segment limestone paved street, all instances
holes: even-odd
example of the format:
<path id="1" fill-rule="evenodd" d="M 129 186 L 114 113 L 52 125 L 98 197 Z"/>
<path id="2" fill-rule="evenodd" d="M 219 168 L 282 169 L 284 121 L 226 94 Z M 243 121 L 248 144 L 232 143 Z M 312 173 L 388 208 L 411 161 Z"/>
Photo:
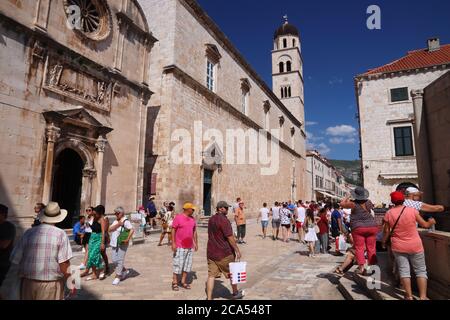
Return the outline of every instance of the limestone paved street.
<path id="1" fill-rule="evenodd" d="M 334 278 L 330 273 L 336 265 L 343 258 L 327 255 L 310 258 L 306 256 L 307 248 L 296 241 L 285 243 L 281 241 L 274 241 L 270 238 L 263 239 L 260 235 L 261 231 L 255 220 L 249 220 L 247 227 L 246 244 L 240 245 L 241 251 L 243 256 L 241 260 L 247 262 L 248 283 L 241 285 L 246 293 L 245 299 L 340 299 L 344 299 L 332 282 Z M 205 299 L 205 283 L 207 276 L 206 251 L 207 228 L 199 228 L 199 250 L 194 256 L 193 273 L 188 277 L 192 279 L 191 290 L 181 289 L 177 292 L 172 291 L 171 287 L 172 275 L 172 268 L 171 264 L 172 254 L 169 246 L 157 247 L 159 234 L 153 234 L 147 238 L 146 243 L 130 247 L 126 257 L 126 267 L 132 269 L 130 277 L 116 286 L 112 286 L 113 274 L 103 280 L 87 281 L 83 278 L 81 284 L 81 288 L 74 299 L 125 299 L 190 300 Z M 223 278 L 216 280 L 214 299 L 229 299 L 231 295 L 229 282 Z M 80 265 L 82 258 L 82 252 L 76 252 L 71 264 Z M 293 238 L 298 236 L 294 233 Z"/>

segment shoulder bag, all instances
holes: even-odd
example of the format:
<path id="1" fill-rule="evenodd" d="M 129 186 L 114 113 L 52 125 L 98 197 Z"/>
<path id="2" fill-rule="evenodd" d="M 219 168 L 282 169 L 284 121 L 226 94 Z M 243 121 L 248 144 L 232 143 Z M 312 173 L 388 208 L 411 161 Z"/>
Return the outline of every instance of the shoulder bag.
<path id="1" fill-rule="evenodd" d="M 399 220 L 403 213 L 406 208 L 406 206 L 404 206 L 402 210 L 393 227 L 390 231 L 390 232 L 386 240 L 386 246 L 390 245 L 391 243 L 391 238 L 394 231 L 397 225 Z"/>

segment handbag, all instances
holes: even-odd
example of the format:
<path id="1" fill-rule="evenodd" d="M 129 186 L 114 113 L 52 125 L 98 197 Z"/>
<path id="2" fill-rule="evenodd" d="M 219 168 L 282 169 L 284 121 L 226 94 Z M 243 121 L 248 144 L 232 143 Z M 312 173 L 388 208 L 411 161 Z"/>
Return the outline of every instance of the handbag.
<path id="1" fill-rule="evenodd" d="M 123 225 L 117 240 L 118 244 L 123 244 L 123 242 L 127 240 L 129 236 L 130 232 L 130 230 L 125 228 L 124 225 Z M 129 219 L 125 219 L 124 223 L 125 225 L 125 222 Z"/>
<path id="2" fill-rule="evenodd" d="M 386 246 L 389 246 L 391 243 L 391 238 L 395 228 L 396 227 L 399 220 L 401 216 L 406 208 L 406 206 L 404 206 L 402 210 L 393 227 L 390 231 L 390 232 L 386 240 Z"/>

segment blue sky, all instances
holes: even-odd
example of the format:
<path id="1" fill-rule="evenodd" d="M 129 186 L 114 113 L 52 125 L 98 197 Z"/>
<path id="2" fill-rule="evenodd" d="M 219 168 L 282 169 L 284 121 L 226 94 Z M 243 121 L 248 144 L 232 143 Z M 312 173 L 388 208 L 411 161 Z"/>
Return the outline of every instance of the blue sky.
<path id="1" fill-rule="evenodd" d="M 197 0 L 200 4 L 263 79 L 271 87 L 271 54 L 273 33 L 282 23 L 283 14 L 288 14 L 290 23 L 296 25 L 300 32 L 304 64 L 306 128 L 310 138 L 309 143 L 315 146 L 329 158 L 351 160 L 359 158 L 358 153 L 359 147 L 357 133 L 358 124 L 355 118 L 356 102 L 352 77 L 371 68 L 383 65 L 405 55 L 407 51 L 425 47 L 427 38 L 438 36 L 442 44 L 450 44 L 450 1 L 446 0 L 408 1 L 404 0 L 374 1 L 348 0 L 344 1 L 254 0 Z M 374 4 L 381 8 L 381 30 L 368 30 L 365 22 L 370 15 L 366 13 L 367 7 Z"/>

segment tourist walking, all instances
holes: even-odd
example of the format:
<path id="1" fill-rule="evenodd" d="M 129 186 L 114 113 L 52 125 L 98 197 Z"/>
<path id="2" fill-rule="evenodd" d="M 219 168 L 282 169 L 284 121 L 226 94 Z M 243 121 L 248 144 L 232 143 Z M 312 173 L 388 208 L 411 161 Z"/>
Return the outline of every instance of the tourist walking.
<path id="1" fill-rule="evenodd" d="M 153 196 L 150 197 L 146 207 L 147 221 L 150 227 L 150 230 L 154 230 L 154 226 L 156 226 L 155 220 L 157 213 L 156 205 L 155 205 L 154 201 L 155 197 Z"/>
<path id="2" fill-rule="evenodd" d="M 417 210 L 413 208 L 404 206 L 405 197 L 400 191 L 391 193 L 391 201 L 395 206 L 389 210 L 384 217 L 384 234 L 382 244 L 385 249 L 388 242 L 389 242 L 394 255 L 403 289 L 405 290 L 405 300 L 413 300 L 411 285 L 411 279 L 410 266 L 412 266 L 415 275 L 417 279 L 417 286 L 419 290 L 419 295 L 421 300 L 427 300 L 427 274 L 423 244 L 418 232 L 416 225 L 417 223 L 424 228 L 429 228 L 437 222 L 432 218 L 426 221 L 422 218 Z"/>
<path id="3" fill-rule="evenodd" d="M 306 209 L 303 204 L 302 200 L 299 200 L 297 208 L 296 218 L 296 222 L 298 234 L 299 242 L 304 243 L 305 243 L 305 232 L 303 226 L 305 222 L 306 214 Z"/>
<path id="4" fill-rule="evenodd" d="M 244 211 L 244 202 L 240 200 L 238 208 L 236 208 L 235 213 L 235 221 L 237 228 L 237 236 L 238 242 L 239 244 L 243 244 L 247 243 L 244 240 L 246 233 L 246 219 Z"/>
<path id="5" fill-rule="evenodd" d="M 319 222 L 318 220 L 317 225 L 319 228 L 319 236 L 318 236 L 320 243 L 320 252 L 323 254 L 328 253 L 329 228 L 329 222 L 326 208 L 323 208 L 319 210 L 318 218 L 319 216 Z"/>
<path id="6" fill-rule="evenodd" d="M 63 300 L 65 280 L 70 277 L 70 260 L 72 257 L 72 252 L 69 239 L 65 231 L 59 228 L 54 225 L 61 222 L 67 217 L 67 211 L 59 207 L 58 203 L 54 202 L 50 202 L 39 216 L 41 224 L 26 231 L 14 249 L 11 256 L 11 262 L 18 265 L 18 274 L 21 279 L 20 294 L 20 300 Z"/>
<path id="7" fill-rule="evenodd" d="M 162 229 L 160 237 L 160 242 L 159 240 L 158 246 L 162 246 L 162 242 L 164 239 L 167 234 L 167 236 L 169 246 L 171 243 L 171 233 L 172 225 L 174 217 L 174 209 L 173 207 L 169 205 L 167 209 L 167 210 L 162 218 Z"/>
<path id="8" fill-rule="evenodd" d="M 110 243 L 112 251 L 112 262 L 116 265 L 115 272 L 116 276 L 112 284 L 117 285 L 127 277 L 130 271 L 126 269 L 124 265 L 125 256 L 129 245 L 129 242 L 132 237 L 134 232 L 133 227 L 130 221 L 125 217 L 125 213 L 123 207 L 118 207 L 114 210 L 116 217 L 116 219 L 109 228 L 109 232 L 111 232 L 111 239 Z"/>
<path id="9" fill-rule="evenodd" d="M 103 270 L 105 271 L 100 273 L 100 279 L 104 279 L 106 275 L 109 275 L 110 273 L 108 257 L 106 251 L 106 250 L 110 243 L 109 226 L 109 220 L 106 216 L 105 211 L 105 207 L 102 205 L 98 205 L 94 210 L 97 214 L 97 212 L 101 214 L 101 218 L 100 220 L 102 231 L 102 237 L 101 250 L 100 252 L 103 260 L 105 264 L 105 269 Z"/>
<path id="10" fill-rule="evenodd" d="M 8 207 L 0 203 L 0 288 L 10 268 L 10 258 L 13 247 L 16 234 L 16 227 L 11 222 L 7 221 L 8 217 Z M 0 294 L 0 301 L 2 298 Z"/>
<path id="11" fill-rule="evenodd" d="M 280 207 L 278 202 L 276 201 L 270 211 L 270 213 L 272 217 L 272 239 L 275 240 L 273 241 L 278 240 L 279 234 L 279 229 L 281 224 L 280 217 Z"/>
<path id="12" fill-rule="evenodd" d="M 292 233 L 295 233 L 296 231 L 295 214 L 296 216 L 296 205 L 291 202 L 293 201 L 289 200 L 288 202 L 287 209 L 289 209 L 291 213 L 290 215 L 291 219 L 292 229 Z"/>
<path id="13" fill-rule="evenodd" d="M 227 217 L 228 211 L 230 206 L 224 201 L 219 201 L 216 207 L 216 214 L 209 219 L 208 226 L 207 261 L 208 259 L 208 277 L 206 287 L 207 299 L 211 301 L 214 287 L 215 279 L 220 277 L 222 273 L 226 279 L 230 279 L 230 271 L 229 264 L 240 260 L 241 254 L 234 237 L 231 224 Z M 244 296 L 244 292 L 238 289 L 237 285 L 231 283 L 233 299 L 239 299 Z"/>
<path id="14" fill-rule="evenodd" d="M 85 210 L 86 212 L 85 227 L 84 231 L 85 231 L 83 239 L 83 245 L 85 252 L 84 258 L 82 264 L 79 266 L 80 270 L 84 270 L 86 267 L 88 258 L 89 244 L 90 238 L 92 231 L 92 230 L 91 226 L 94 220 L 94 211 L 93 213 L 94 208 L 90 206 Z"/>
<path id="15" fill-rule="evenodd" d="M 193 216 L 196 207 L 191 203 L 185 203 L 183 207 L 183 213 L 177 215 L 173 221 L 172 228 L 172 249 L 174 254 L 173 257 L 173 273 L 172 290 L 177 291 L 179 290 L 179 282 L 178 278 L 181 274 L 181 286 L 185 289 L 191 289 L 191 285 L 187 283 L 187 273 L 192 271 L 193 251 L 198 251 L 198 243 L 196 226 L 196 222 Z"/>
<path id="16" fill-rule="evenodd" d="M 377 261 L 376 250 L 376 236 L 378 232 L 378 225 L 374 217 L 371 213 L 373 209 L 374 205 L 369 199 L 369 191 L 362 187 L 356 187 L 351 193 L 353 200 L 350 200 L 348 195 L 342 200 L 341 205 L 344 208 L 352 209 L 350 227 L 355 249 L 356 257 L 358 264 L 358 268 L 354 273 L 361 274 L 368 274 L 365 270 L 365 265 L 366 261 L 364 253 L 366 248 L 368 259 L 368 266 L 372 265 L 376 265 Z"/>
<path id="17" fill-rule="evenodd" d="M 315 244 L 317 240 L 318 242 L 317 233 L 317 227 L 316 223 L 320 218 L 314 216 L 314 211 L 311 209 L 307 209 L 306 212 L 305 227 L 304 227 L 306 231 L 305 240 L 308 244 L 309 253 L 309 257 L 315 257 Z"/>
<path id="18" fill-rule="evenodd" d="M 104 207 L 100 205 L 95 207 L 93 212 L 94 212 L 93 220 L 91 226 L 92 231 L 89 242 L 88 258 L 85 272 L 80 276 L 83 277 L 89 275 L 89 271 L 92 267 L 93 273 L 85 280 L 88 281 L 95 280 L 99 278 L 103 280 L 105 276 L 103 272 L 101 272 L 104 267 L 102 263 L 102 256 L 101 252 L 102 248 L 105 248 L 105 233 L 107 233 L 103 219 Z"/>
<path id="19" fill-rule="evenodd" d="M 283 205 L 281 209 L 280 210 L 280 218 L 282 229 L 282 233 L 283 241 L 285 242 L 289 242 L 290 235 L 291 221 L 291 212 L 288 208 L 287 209 L 288 205 L 287 203 L 283 203 Z"/>
<path id="20" fill-rule="evenodd" d="M 263 203 L 263 207 L 260 209 L 259 214 L 257 219 L 257 223 L 259 223 L 259 219 L 261 219 L 261 224 L 262 228 L 263 238 L 264 240 L 266 238 L 266 234 L 269 221 L 269 214 L 270 212 L 268 208 L 267 207 L 267 203 Z"/>

